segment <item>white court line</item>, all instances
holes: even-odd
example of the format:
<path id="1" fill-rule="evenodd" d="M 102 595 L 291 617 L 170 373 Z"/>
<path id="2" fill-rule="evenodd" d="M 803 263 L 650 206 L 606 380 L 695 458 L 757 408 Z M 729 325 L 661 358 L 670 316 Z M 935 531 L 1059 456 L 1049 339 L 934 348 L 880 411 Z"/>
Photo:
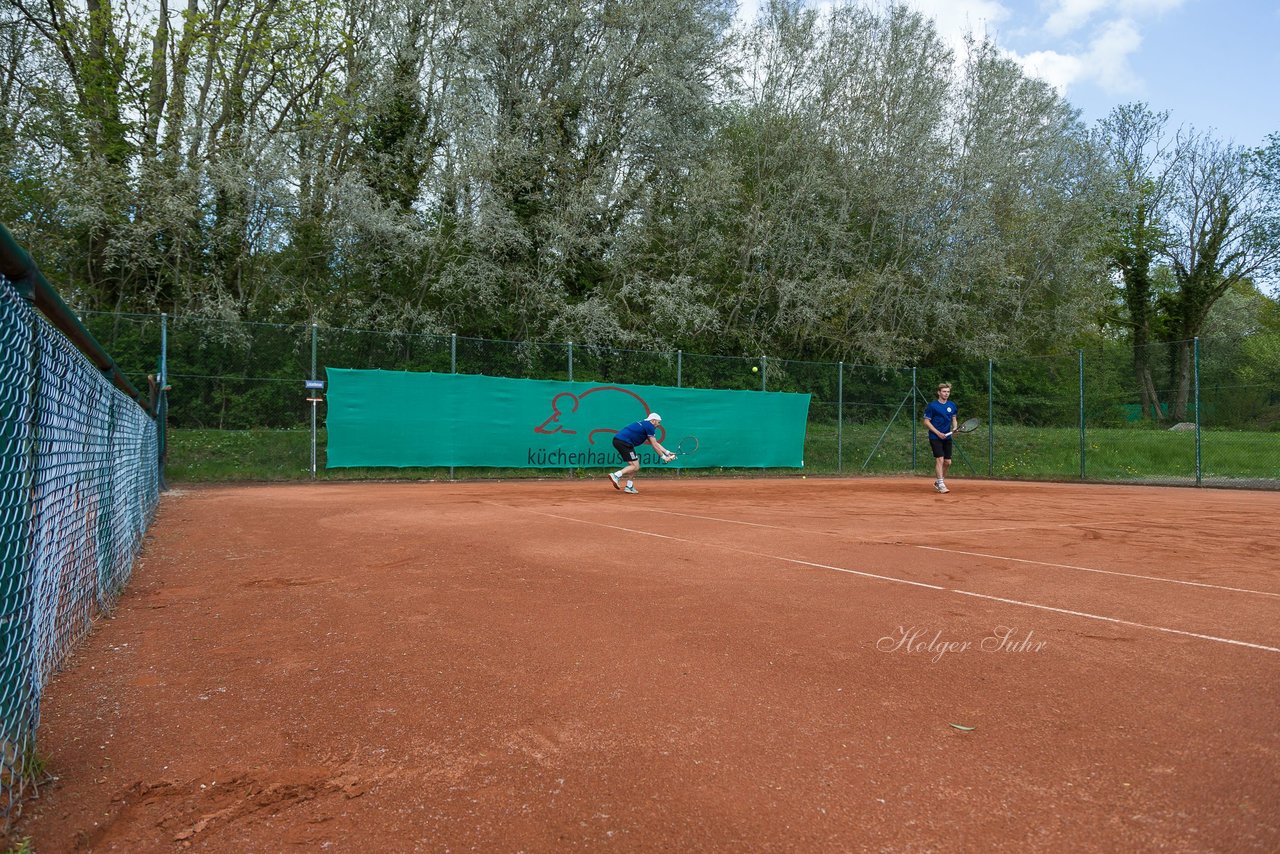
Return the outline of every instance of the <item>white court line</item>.
<path id="1" fill-rule="evenodd" d="M 1157 577 L 1078 566 L 1025 559 L 914 544 L 915 548 L 960 555 L 981 557 L 999 560 L 1103 574 L 1129 578 L 1198 587 L 1270 597 L 1280 598 L 1280 593 L 1262 591 L 1218 585 L 1208 583 Z"/>
<path id="2" fill-rule="evenodd" d="M 971 529 L 952 529 L 928 531 L 914 531 L 908 536 L 917 537 L 924 537 L 948 534 L 961 534 L 1016 530 L 1032 530 L 1048 528 L 1073 527 L 1098 527 L 1089 523 L 1046 523 Z M 637 508 L 650 512 L 750 526 L 803 533 L 812 533 L 833 536 L 845 536 L 825 531 L 809 530 L 792 527 L 749 522 L 653 508 Z M 885 536 L 870 538 L 852 538 L 867 542 L 881 542 Z M 1121 528 L 1120 532 L 1128 533 Z"/>
<path id="3" fill-rule="evenodd" d="M 1145 575 L 1010 557 L 901 542 L 890 541 L 883 537 L 868 538 L 850 537 L 825 531 L 811 530 L 757 523 L 650 508 L 639 508 L 652 512 L 726 523 L 837 537 L 852 541 L 905 546 L 920 549 L 1073 570 L 1155 582 L 1197 587 L 1253 595 L 1280 598 L 1280 593 Z M 912 537 L 926 535 L 934 536 L 952 533 L 974 533 L 983 531 L 1016 530 L 1050 526 L 1021 527 L 978 529 L 963 531 L 938 531 L 931 534 L 911 533 Z M 1098 527 L 1087 523 L 1069 523 L 1052 527 Z"/>
<path id="4" fill-rule="evenodd" d="M 1169 628 L 1149 625 L 1121 619 L 1043 605 L 954 589 L 950 591 L 963 595 L 1075 616 L 1117 624 L 1201 639 L 1273 652 L 1280 652 L 1280 648 L 1270 647 L 1264 645 Z"/>
<path id="5" fill-rule="evenodd" d="M 706 543 L 699 541 L 615 525 L 587 520 L 540 511 L 503 505 L 492 502 L 484 502 L 512 510 L 517 510 L 547 517 L 684 543 L 697 546 L 709 546 L 747 555 L 840 572 L 888 582 L 896 583 L 942 591 L 947 589 L 936 585 L 829 565 L 789 558 L 728 546 Z"/>
<path id="6" fill-rule="evenodd" d="M 799 565 L 829 570 L 893 583 L 897 583 L 1057 613 L 1110 623 L 1276 653 L 1280 653 L 1280 648 L 1182 630 L 1134 622 L 1112 617 L 1065 609 L 1018 600 L 1008 599 L 984 594 L 840 567 L 795 559 L 718 544 L 705 542 L 535 510 L 492 502 L 484 502 L 492 505 L 546 517 L 704 547 L 709 547 Z M 719 521 L 711 517 L 698 517 Z"/>

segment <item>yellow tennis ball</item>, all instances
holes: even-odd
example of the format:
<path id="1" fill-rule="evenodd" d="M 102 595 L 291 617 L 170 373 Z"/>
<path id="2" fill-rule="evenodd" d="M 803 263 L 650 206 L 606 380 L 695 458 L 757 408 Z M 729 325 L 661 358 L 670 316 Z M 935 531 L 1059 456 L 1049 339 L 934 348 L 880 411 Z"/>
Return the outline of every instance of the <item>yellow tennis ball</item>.
<path id="1" fill-rule="evenodd" d="M 751 371 L 754 373 L 758 373 L 759 369 L 758 366 L 752 366 Z"/>

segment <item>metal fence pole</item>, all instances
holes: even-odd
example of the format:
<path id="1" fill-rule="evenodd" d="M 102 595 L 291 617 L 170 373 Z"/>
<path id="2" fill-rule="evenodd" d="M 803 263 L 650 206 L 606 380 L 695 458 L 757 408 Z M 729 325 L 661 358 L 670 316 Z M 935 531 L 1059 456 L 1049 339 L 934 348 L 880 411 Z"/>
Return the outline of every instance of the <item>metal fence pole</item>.
<path id="1" fill-rule="evenodd" d="M 917 426 L 919 421 L 917 407 L 918 390 L 917 377 L 917 367 L 912 367 L 912 382 L 911 393 L 912 405 L 911 438 L 911 471 L 914 473 L 917 467 Z"/>
<path id="2" fill-rule="evenodd" d="M 1078 397 L 1079 448 L 1080 462 L 1080 480 L 1086 479 L 1086 452 L 1085 419 L 1084 378 L 1084 349 L 1078 349 L 1078 384 L 1079 388 Z"/>
<path id="3" fill-rule="evenodd" d="M 162 489 L 168 489 L 164 478 L 167 456 L 167 391 L 168 387 L 167 370 L 167 313 L 161 313 L 161 345 L 157 399 L 156 413 L 159 475 L 159 480 Z"/>
<path id="4" fill-rule="evenodd" d="M 842 459 L 843 453 L 842 436 L 843 414 L 843 361 L 838 362 L 837 403 L 837 472 L 842 474 Z"/>
<path id="5" fill-rule="evenodd" d="M 451 333 L 450 342 L 450 355 L 451 373 L 457 374 L 457 333 Z M 452 481 L 455 475 L 455 466 L 449 465 L 449 479 Z"/>
<path id="6" fill-rule="evenodd" d="M 767 356 L 760 356 L 761 389 L 763 391 L 767 391 Z"/>
<path id="7" fill-rule="evenodd" d="M 677 349 L 677 380 L 676 384 L 677 388 L 682 387 L 682 356 L 683 354 L 682 349 Z"/>
<path id="8" fill-rule="evenodd" d="M 993 402 L 994 397 L 993 384 L 993 360 L 988 359 L 988 416 L 987 420 L 988 426 L 988 477 L 994 477 L 994 435 Z"/>
<path id="9" fill-rule="evenodd" d="M 574 382 L 574 376 L 573 341 L 567 342 L 567 356 L 568 382 Z M 566 470 L 566 477 L 572 478 L 575 470 L 571 467 Z"/>
<path id="10" fill-rule="evenodd" d="M 1198 336 L 1193 339 L 1193 378 L 1195 439 L 1195 477 L 1196 485 L 1200 486 L 1202 482 L 1202 458 L 1200 401 L 1199 363 L 1200 359 L 1199 340 Z"/>
<path id="11" fill-rule="evenodd" d="M 317 475 L 317 413 L 319 390 L 312 388 L 311 393 L 311 434 L 310 465 L 311 479 L 315 479 Z M 318 379 L 317 372 L 318 326 L 314 321 L 311 326 L 311 365 L 310 378 L 313 382 Z"/>

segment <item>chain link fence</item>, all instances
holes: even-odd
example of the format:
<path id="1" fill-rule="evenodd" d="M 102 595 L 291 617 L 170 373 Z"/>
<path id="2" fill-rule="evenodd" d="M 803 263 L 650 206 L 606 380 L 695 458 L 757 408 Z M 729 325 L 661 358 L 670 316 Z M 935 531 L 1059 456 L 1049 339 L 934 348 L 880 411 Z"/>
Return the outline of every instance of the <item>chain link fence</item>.
<path id="1" fill-rule="evenodd" d="M 157 423 L 16 292 L 9 281 L 0 276 L 0 654 L 0 826 L 8 827 L 26 793 L 40 783 L 43 765 L 35 749 L 41 694 L 48 680 L 89 628 L 94 617 L 110 608 L 127 581 L 158 500 Z"/>
<path id="2" fill-rule="evenodd" d="M 311 406 L 302 380 L 323 377 L 324 367 L 450 372 L 587 382 L 799 392 L 812 394 L 804 469 L 809 474 L 932 473 L 932 459 L 920 418 L 939 381 L 951 382 L 962 420 L 978 416 L 984 424 L 976 433 L 957 438 L 953 476 L 1278 487 L 1280 476 L 1280 343 L 1266 337 L 1155 344 L 1138 353 L 1121 340 L 1065 355 L 902 368 L 746 356 L 740 357 L 421 334 L 135 315 L 89 313 L 83 320 L 137 383 L 144 380 L 167 332 L 170 393 L 169 426 L 176 430 L 171 475 L 213 478 L 309 476 Z M 319 403 L 318 477 L 332 478 L 380 476 L 548 476 L 546 470 L 389 471 L 323 469 L 323 405 Z M 260 447 L 263 465 L 232 463 Z"/>

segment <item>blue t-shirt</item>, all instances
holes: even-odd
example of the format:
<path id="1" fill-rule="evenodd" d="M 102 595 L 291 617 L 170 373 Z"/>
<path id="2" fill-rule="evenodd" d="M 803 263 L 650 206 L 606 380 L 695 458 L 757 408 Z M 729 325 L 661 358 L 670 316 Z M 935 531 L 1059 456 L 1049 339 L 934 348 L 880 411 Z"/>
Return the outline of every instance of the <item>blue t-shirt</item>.
<path id="1" fill-rule="evenodd" d="M 616 438 L 634 447 L 646 442 L 648 438 L 656 434 L 656 429 L 653 423 L 647 420 L 641 420 L 630 424 L 616 432 Z"/>
<path id="2" fill-rule="evenodd" d="M 949 400 L 945 403 L 935 400 L 927 405 L 923 416 L 941 433 L 945 434 L 951 431 L 954 418 L 958 410 L 954 401 Z"/>

